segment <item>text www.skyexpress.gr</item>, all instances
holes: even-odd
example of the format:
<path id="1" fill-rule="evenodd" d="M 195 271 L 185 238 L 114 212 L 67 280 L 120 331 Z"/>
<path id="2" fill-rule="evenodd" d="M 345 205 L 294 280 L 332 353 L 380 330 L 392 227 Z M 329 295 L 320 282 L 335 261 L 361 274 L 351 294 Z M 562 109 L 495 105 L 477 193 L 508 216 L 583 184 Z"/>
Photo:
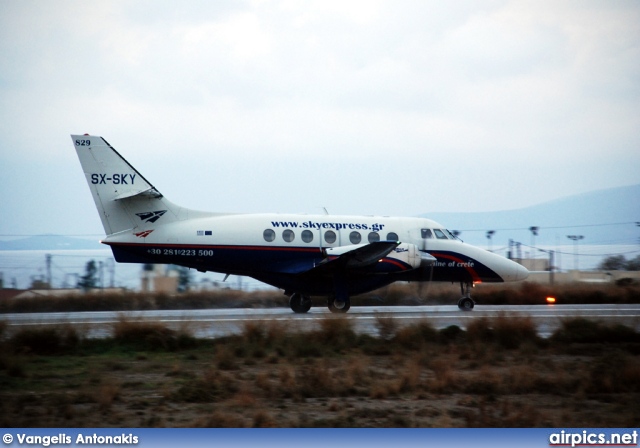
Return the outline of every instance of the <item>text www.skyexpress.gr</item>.
<path id="1" fill-rule="evenodd" d="M 300 222 L 294 222 L 272 221 L 271 223 L 274 228 L 290 228 L 313 229 L 317 230 L 324 229 L 328 229 L 339 230 L 343 229 L 356 230 L 366 230 L 376 232 L 382 231 L 385 225 L 378 223 L 371 224 L 355 223 L 346 223 L 324 222 L 322 223 L 310 221 Z"/>

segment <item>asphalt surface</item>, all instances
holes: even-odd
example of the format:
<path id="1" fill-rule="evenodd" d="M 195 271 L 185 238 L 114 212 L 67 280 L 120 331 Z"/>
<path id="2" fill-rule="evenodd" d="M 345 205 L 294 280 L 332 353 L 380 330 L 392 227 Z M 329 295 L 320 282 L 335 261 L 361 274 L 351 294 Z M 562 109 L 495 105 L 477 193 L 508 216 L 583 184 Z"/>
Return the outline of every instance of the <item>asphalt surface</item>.
<path id="1" fill-rule="evenodd" d="M 216 309 L 194 310 L 162 310 L 123 312 L 20 313 L 0 315 L 0 320 L 7 322 L 9 332 L 24 327 L 60 324 L 64 323 L 79 327 L 90 337 L 104 337 L 111 334 L 113 324 L 122 318 L 161 322 L 172 328 L 185 328 L 190 330 L 194 336 L 211 338 L 240 333 L 246 322 L 276 320 L 285 322 L 288 328 L 310 329 L 318 325 L 319 320 L 335 316 L 325 308 L 313 308 L 306 314 L 295 314 L 288 308 L 271 308 L 267 309 Z M 640 305 L 622 305 L 602 304 L 595 305 L 478 306 L 472 311 L 461 311 L 455 306 L 396 306 L 354 307 L 345 315 L 339 316 L 352 320 L 355 331 L 374 335 L 378 334 L 376 323 L 380 316 L 393 317 L 401 326 L 425 320 L 438 329 L 453 325 L 465 328 L 472 319 L 496 316 L 502 314 L 517 316 L 530 316 L 536 325 L 540 336 L 549 336 L 560 324 L 564 318 L 583 317 L 608 323 L 615 322 L 640 330 Z"/>

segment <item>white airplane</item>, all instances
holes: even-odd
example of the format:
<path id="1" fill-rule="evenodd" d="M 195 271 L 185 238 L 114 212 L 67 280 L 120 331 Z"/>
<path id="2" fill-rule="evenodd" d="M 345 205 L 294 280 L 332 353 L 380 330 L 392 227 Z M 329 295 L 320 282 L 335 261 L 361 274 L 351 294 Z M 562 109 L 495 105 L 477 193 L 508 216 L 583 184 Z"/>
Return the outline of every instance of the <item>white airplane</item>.
<path id="1" fill-rule="evenodd" d="M 201 212 L 184 208 L 169 201 L 103 138 L 86 134 L 71 136 L 107 236 L 101 242 L 110 246 L 117 262 L 173 264 L 196 269 L 202 272 L 211 271 L 231 275 L 249 276 L 264 283 L 283 289 L 292 310 L 297 313 L 306 313 L 311 307 L 311 296 L 327 296 L 330 311 L 340 313 L 349 310 L 351 296 L 371 291 L 398 281 L 418 282 L 433 281 L 459 282 L 463 296 L 457 304 L 461 310 L 472 310 L 475 304 L 469 293 L 474 283 L 519 281 L 528 277 L 529 271 L 519 264 L 498 255 L 462 242 L 440 224 L 426 218 L 287 214 L 232 214 Z"/>

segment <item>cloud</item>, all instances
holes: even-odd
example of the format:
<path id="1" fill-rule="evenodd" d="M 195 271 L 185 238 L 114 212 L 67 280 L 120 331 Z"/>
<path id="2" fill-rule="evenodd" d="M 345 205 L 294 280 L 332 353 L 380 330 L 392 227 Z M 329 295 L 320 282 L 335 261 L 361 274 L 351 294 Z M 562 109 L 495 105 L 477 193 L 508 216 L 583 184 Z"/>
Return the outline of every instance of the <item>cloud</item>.
<path id="1" fill-rule="evenodd" d="M 232 183 L 236 191 L 224 206 L 235 207 L 234 197 L 250 212 L 273 200 L 273 209 L 302 208 L 305 200 L 337 209 L 416 214 L 434 209 L 443 210 L 512 208 L 582 191 L 640 182 L 637 169 L 640 120 L 640 7 L 634 2 L 542 2 L 534 1 L 434 2 L 282 1 L 231 2 L 67 1 L 48 3 L 29 1 L 0 3 L 0 52 L 4 56 L 0 79 L 0 162 L 11 160 L 13 167 L 36 160 L 75 167 L 67 136 L 74 132 L 101 134 L 182 196 L 188 196 L 183 172 L 171 171 L 175 167 L 199 173 L 217 191 Z M 286 197 L 288 179 L 304 200 Z M 241 189 L 251 180 L 272 193 Z M 211 170 L 218 166 L 234 167 L 225 174 Z M 242 170 L 242 163 L 260 166 Z"/>

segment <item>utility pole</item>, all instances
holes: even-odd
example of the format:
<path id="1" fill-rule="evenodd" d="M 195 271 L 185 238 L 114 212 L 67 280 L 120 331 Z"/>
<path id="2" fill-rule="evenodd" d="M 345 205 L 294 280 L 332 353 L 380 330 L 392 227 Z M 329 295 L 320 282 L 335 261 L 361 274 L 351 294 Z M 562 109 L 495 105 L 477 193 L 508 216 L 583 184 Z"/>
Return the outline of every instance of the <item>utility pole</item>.
<path id="1" fill-rule="evenodd" d="M 486 232 L 486 236 L 489 242 L 489 250 L 491 253 L 492 249 L 492 237 L 495 233 L 495 231 L 494 230 L 490 230 Z"/>
<path id="2" fill-rule="evenodd" d="M 533 258 L 535 258 L 535 253 L 534 249 L 535 245 L 535 236 L 539 235 L 538 234 L 539 227 L 537 226 L 532 226 L 528 229 L 532 232 L 531 239 L 531 245 L 532 251 L 531 249 L 532 257 Z"/>
<path id="3" fill-rule="evenodd" d="M 99 263 L 99 270 L 100 286 L 101 290 L 104 290 L 104 264 L 101 260 Z"/>
<path id="4" fill-rule="evenodd" d="M 576 271 L 580 270 L 579 269 L 578 261 L 577 254 L 578 256 L 578 251 L 577 247 L 578 241 L 584 239 L 584 235 L 567 235 L 567 238 L 571 239 L 574 243 L 574 266 Z"/>
<path id="5" fill-rule="evenodd" d="M 554 258 L 555 252 L 552 250 L 546 251 L 548 250 L 538 249 L 542 252 L 550 254 L 549 255 L 549 270 L 550 274 L 549 278 L 550 280 L 550 284 L 553 285 L 554 283 Z"/>
<path id="6" fill-rule="evenodd" d="M 106 261 L 107 268 L 110 276 L 110 283 L 109 287 L 114 289 L 115 271 L 115 263 L 113 258 L 108 258 Z"/>
<path id="7" fill-rule="evenodd" d="M 51 260 L 52 256 L 51 254 L 46 254 L 45 256 L 46 262 L 47 280 L 48 288 L 52 290 L 52 285 L 51 264 Z"/>
<path id="8" fill-rule="evenodd" d="M 555 270 L 554 263 L 554 256 L 555 254 L 553 250 L 549 250 L 549 260 L 550 280 L 550 284 L 553 285 L 554 283 L 554 268 Z"/>

